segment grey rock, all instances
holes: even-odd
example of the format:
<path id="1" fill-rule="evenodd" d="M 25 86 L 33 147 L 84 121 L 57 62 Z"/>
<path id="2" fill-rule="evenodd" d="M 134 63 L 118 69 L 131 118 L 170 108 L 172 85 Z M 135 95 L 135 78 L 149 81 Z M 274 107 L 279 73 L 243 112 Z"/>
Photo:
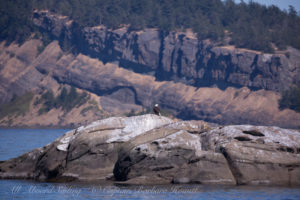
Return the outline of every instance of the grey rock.
<path id="1" fill-rule="evenodd" d="M 52 181 L 68 181 L 72 180 L 93 181 L 97 180 L 108 181 L 114 181 L 118 183 L 129 184 L 193 183 L 202 184 L 245 185 L 267 185 L 300 186 L 300 132 L 276 127 L 252 126 L 248 125 L 217 127 L 211 127 L 203 121 L 174 121 L 168 118 L 149 114 L 140 116 L 128 117 L 114 117 L 94 122 L 87 126 L 78 128 L 68 132 L 50 144 L 42 148 L 36 149 L 19 157 L 0 163 L 0 178 L 23 178 Z"/>
<path id="2" fill-rule="evenodd" d="M 147 133 L 147 139 L 151 138 L 151 140 L 145 143 L 145 140 L 141 140 L 141 136 L 135 138 L 131 143 L 135 144 L 133 148 L 128 152 L 128 149 L 120 156 L 115 166 L 114 173 L 117 180 L 133 183 L 131 179 L 135 180 L 142 176 L 148 180 L 143 184 L 147 184 L 147 182 L 154 183 L 166 182 L 171 183 L 189 183 L 212 184 L 226 184 L 233 185 L 235 184 L 235 180 L 227 164 L 227 162 L 223 155 L 219 153 L 210 152 L 201 150 L 201 144 L 199 135 L 191 134 L 185 130 L 183 126 L 196 126 L 192 122 L 183 124 L 179 122 L 151 131 Z M 201 125 L 197 130 L 201 130 Z"/>
<path id="3" fill-rule="evenodd" d="M 115 30 L 110 30 L 103 26 L 98 27 L 85 27 L 82 31 L 82 37 L 76 39 L 75 43 L 79 44 L 78 48 L 81 49 L 82 44 L 85 44 L 85 52 L 104 61 L 120 61 L 122 67 L 134 69 L 136 72 L 148 73 L 155 70 L 156 77 L 162 80 L 169 80 L 180 81 L 186 84 L 198 86 L 210 86 L 216 84 L 221 88 L 225 88 L 229 86 L 241 87 L 245 86 L 254 89 L 262 89 L 271 90 L 279 92 L 286 90 L 293 84 L 299 84 L 300 58 L 300 51 L 289 47 L 286 51 L 273 54 L 267 54 L 260 52 L 225 46 L 219 46 L 212 42 L 200 40 L 195 37 L 190 37 L 188 33 L 172 32 L 167 34 L 155 29 L 147 29 L 140 31 L 130 31 L 125 27 Z M 46 11 L 36 11 L 34 15 L 34 23 L 38 26 L 50 32 L 59 39 L 59 35 L 67 35 L 69 39 L 73 39 L 71 26 L 72 22 L 65 17 L 54 15 Z"/>
<path id="4" fill-rule="evenodd" d="M 300 162 L 299 146 L 300 132 L 291 130 L 283 129 L 276 127 L 266 127 L 258 126 L 243 125 L 239 126 L 229 126 L 212 130 L 200 136 L 205 140 L 204 149 L 222 153 L 227 160 L 230 168 L 236 179 L 238 184 L 255 185 L 286 185 L 290 186 L 299 184 Z"/>

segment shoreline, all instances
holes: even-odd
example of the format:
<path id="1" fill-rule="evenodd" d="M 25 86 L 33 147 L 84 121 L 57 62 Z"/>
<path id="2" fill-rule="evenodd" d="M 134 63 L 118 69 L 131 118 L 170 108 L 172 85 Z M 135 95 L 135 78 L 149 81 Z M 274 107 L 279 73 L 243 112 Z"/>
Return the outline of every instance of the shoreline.
<path id="1" fill-rule="evenodd" d="M 0 126 L 0 129 L 69 129 L 71 130 L 77 127 L 80 127 L 78 126 Z"/>
<path id="2" fill-rule="evenodd" d="M 256 184 L 258 185 L 250 184 L 252 185 L 238 184 L 234 185 L 218 184 L 184 183 L 160 183 L 162 184 L 156 183 L 142 184 L 123 182 L 119 181 L 107 180 L 76 180 L 64 181 L 60 180 L 56 181 L 43 181 L 30 178 L 22 178 L 24 179 L 16 178 L 6 178 L 0 177 L 0 181 L 22 181 L 36 183 L 45 183 L 54 184 L 59 183 L 69 185 L 81 185 L 96 186 L 100 188 L 109 187 L 115 187 L 113 186 L 119 187 L 142 188 L 146 189 L 149 188 L 154 188 L 158 187 L 166 189 L 168 188 L 172 189 L 173 188 L 183 189 L 189 187 L 194 187 L 217 188 L 247 188 L 251 189 L 260 188 L 277 188 L 296 189 L 300 189 L 300 185 L 282 185 L 278 184 L 278 185 L 274 184 L 268 185 L 270 184 Z"/>

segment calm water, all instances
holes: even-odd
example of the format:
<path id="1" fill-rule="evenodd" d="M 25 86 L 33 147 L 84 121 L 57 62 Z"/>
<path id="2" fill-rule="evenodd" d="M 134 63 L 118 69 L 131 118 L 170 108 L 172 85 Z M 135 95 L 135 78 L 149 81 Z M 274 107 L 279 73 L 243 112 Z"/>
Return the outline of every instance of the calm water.
<path id="1" fill-rule="evenodd" d="M 176 199 L 238 199 L 246 200 L 250 199 L 291 200 L 300 200 L 300 188 L 256 187 L 221 187 L 211 186 L 191 185 L 147 186 L 131 186 L 107 185 L 80 183 L 44 183 L 31 181 L 17 180 L 0 180 L 0 199 L 53 199 L 57 200 L 86 199 L 163 199 L 171 200 Z M 51 130 L 41 129 L 0 129 L 0 160 L 4 160 L 15 157 L 35 148 L 43 146 L 49 143 L 67 131 L 62 129 Z"/>

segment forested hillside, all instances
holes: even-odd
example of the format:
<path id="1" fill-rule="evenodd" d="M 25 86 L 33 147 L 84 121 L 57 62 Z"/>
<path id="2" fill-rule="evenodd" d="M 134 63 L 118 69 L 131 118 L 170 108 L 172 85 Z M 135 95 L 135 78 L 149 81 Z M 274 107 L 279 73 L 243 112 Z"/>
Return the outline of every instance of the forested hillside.
<path id="1" fill-rule="evenodd" d="M 221 124 L 256 124 L 298 128 L 300 116 L 299 112 L 300 60 L 300 17 L 292 6 L 288 11 L 283 11 L 274 6 L 268 7 L 252 2 L 237 4 L 230 0 L 91 0 L 0 0 L 0 126 L 72 126 L 86 124 L 91 121 L 113 115 L 132 115 L 149 111 L 156 102 L 164 109 L 181 119 L 200 119 Z"/>
<path id="2" fill-rule="evenodd" d="M 31 22 L 32 12 L 35 9 L 47 9 L 54 13 L 57 13 L 69 16 L 81 26 L 95 26 L 101 24 L 105 25 L 110 28 L 116 28 L 125 25 L 129 25 L 131 29 L 138 30 L 145 28 L 158 28 L 165 31 L 176 30 L 182 30 L 190 28 L 197 33 L 200 39 L 205 39 L 209 38 L 222 44 L 227 43 L 243 48 L 247 48 L 267 52 L 273 52 L 274 48 L 284 49 L 287 45 L 300 49 L 300 18 L 296 10 L 292 7 L 287 11 L 281 11 L 278 7 L 274 6 L 267 7 L 253 2 L 236 4 L 231 0 L 222 1 L 218 0 L 128 0 L 45 0 L 0 0 L 0 36 L 1 40 L 12 41 L 17 40 L 21 43 L 30 36 L 32 32 L 38 32 Z"/>

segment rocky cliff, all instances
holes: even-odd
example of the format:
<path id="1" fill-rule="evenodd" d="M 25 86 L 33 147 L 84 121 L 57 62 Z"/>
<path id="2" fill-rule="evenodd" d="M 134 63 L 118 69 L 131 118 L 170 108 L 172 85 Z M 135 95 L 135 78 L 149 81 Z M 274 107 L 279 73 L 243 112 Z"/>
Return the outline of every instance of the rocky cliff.
<path id="1" fill-rule="evenodd" d="M 296 84 L 300 85 L 300 52 L 292 48 L 272 54 L 268 54 L 244 49 L 238 49 L 231 46 L 220 46 L 208 40 L 201 40 L 197 38 L 195 34 L 189 31 L 185 32 L 171 32 L 167 33 L 154 29 L 147 29 L 140 31 L 132 31 L 125 27 L 115 30 L 109 29 L 103 26 L 79 28 L 76 23 L 69 20 L 65 17 L 54 15 L 46 11 L 36 11 L 33 20 L 36 25 L 49 32 L 63 43 L 63 41 L 71 41 L 81 52 L 100 59 L 105 62 L 110 61 L 118 61 L 120 66 L 132 69 L 136 72 L 154 74 L 158 80 L 174 80 L 198 87 L 216 85 L 223 89 L 229 86 L 240 87 L 248 87 L 252 89 L 264 89 L 276 91 L 282 91 L 288 89 L 292 84 Z"/>
<path id="2" fill-rule="evenodd" d="M 168 118 L 149 114 L 132 117 L 114 117 L 94 122 L 88 125 L 69 131 L 49 145 L 24 154 L 19 157 L 0 163 L 0 178 L 26 178 L 39 180 L 64 181 L 76 180 L 87 181 L 115 181 L 130 184 L 159 184 L 182 183 L 241 185 L 271 185 L 300 186 L 300 132 L 276 127 L 270 127 L 243 125 L 237 126 L 214 127 L 202 121 L 174 121 Z"/>
<path id="3" fill-rule="evenodd" d="M 53 41 L 46 45 L 33 37 L 22 45 L 12 44 L 8 46 L 3 41 L 0 45 L 0 126 L 77 126 L 87 124 L 95 120 L 107 117 L 143 113 L 157 103 L 178 118 L 185 119 L 200 119 L 221 124 L 239 124 L 272 125 L 290 128 L 300 128 L 300 114 L 288 109 L 279 110 L 278 103 L 280 96 L 278 92 L 299 81 L 299 51 L 289 48 L 284 52 L 269 54 L 226 46 L 220 47 L 207 40 L 203 41 L 197 39 L 192 32 L 181 33 L 177 32 L 163 33 L 154 29 L 146 29 L 142 31 L 130 31 L 126 27 L 115 30 L 110 30 L 103 26 L 82 28 L 66 17 L 52 14 L 47 11 L 36 11 L 33 17 L 34 23 L 43 31 L 50 33 Z M 57 98 L 64 87 L 75 87 L 78 92 L 86 92 L 91 97 L 84 104 L 76 106 L 69 111 L 58 108 L 49 109 L 43 113 L 39 112 L 43 105 L 37 102 L 50 89 Z M 8 107 L 6 103 L 12 100 L 14 96 L 22 96 L 28 93 L 33 95 L 22 112 L 4 113 L 1 108 Z M 71 49 L 65 48 L 72 44 Z"/>
<path id="4" fill-rule="evenodd" d="M 0 120 L 1 126 L 77 126 L 89 123 L 94 120 L 112 115 L 123 115 L 132 111 L 136 114 L 146 108 L 151 108 L 155 103 L 159 103 L 161 107 L 168 110 L 178 117 L 188 119 L 201 119 L 222 124 L 249 124 L 272 125 L 297 128 L 300 126 L 300 114 L 287 109 L 280 111 L 278 107 L 278 101 L 280 97 L 276 92 L 263 90 L 253 91 L 245 87 L 238 89 L 229 86 L 225 91 L 215 87 L 210 88 L 206 87 L 197 88 L 180 82 L 168 81 L 157 81 L 153 75 L 142 74 L 120 67 L 115 63 L 105 63 L 81 54 L 76 55 L 62 51 L 57 40 L 40 50 L 42 43 L 38 40 L 31 40 L 20 46 L 13 44 L 7 47 L 2 43 L 0 47 L 0 59 L 3 64 L 0 73 L 1 82 L 0 89 L 2 100 L 9 100 L 15 95 L 21 95 L 31 91 L 34 95 L 30 102 L 26 113 L 18 114 L 9 114 Z M 42 105 L 34 103 L 47 90 L 53 90 L 54 94 L 58 95 L 64 86 L 72 86 L 81 91 L 85 91 L 91 95 L 91 99 L 79 107 L 75 107 L 72 111 L 66 112 L 60 109 L 54 109 L 42 115 L 38 112 Z"/>

